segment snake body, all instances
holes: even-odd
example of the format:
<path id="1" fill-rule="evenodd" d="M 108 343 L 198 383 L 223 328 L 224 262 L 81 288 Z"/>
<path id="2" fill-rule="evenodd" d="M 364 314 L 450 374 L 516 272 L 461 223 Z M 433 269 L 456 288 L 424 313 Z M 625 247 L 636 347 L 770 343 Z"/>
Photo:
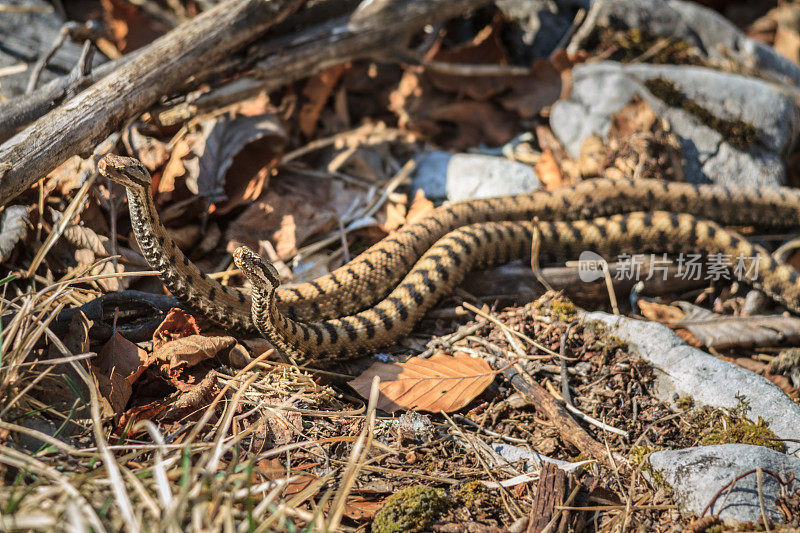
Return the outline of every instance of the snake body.
<path id="1" fill-rule="evenodd" d="M 714 219 L 726 225 L 753 225 L 776 230 L 800 227 L 800 191 L 787 188 L 765 189 L 743 188 L 734 190 L 721 186 L 663 182 L 656 180 L 588 180 L 570 188 L 465 202 L 438 208 L 430 215 L 384 239 L 341 268 L 314 281 L 287 288 L 264 289 L 263 267 L 248 272 L 250 256 L 243 252 L 235 255 L 254 286 L 254 301 L 244 293 L 211 280 L 180 251 L 161 224 L 150 192 L 151 177 L 138 160 L 109 154 L 98 163 L 102 174 L 126 186 L 132 226 L 144 257 L 172 293 L 192 309 L 227 328 L 250 332 L 260 331 L 288 353 L 303 354 L 300 361 L 361 352 L 385 344 L 405 332 L 431 303 L 418 289 L 425 305 L 417 304 L 418 298 L 406 295 L 406 312 L 385 303 L 401 298 L 395 292 L 411 285 L 422 288 L 420 264 L 432 265 L 429 256 L 444 238 L 472 239 L 458 231 L 493 231 L 494 243 L 470 245 L 478 256 L 438 264 L 440 269 L 450 269 L 441 277 L 443 289 L 429 290 L 432 302 L 452 286 L 451 280 L 463 275 L 461 264 L 473 266 L 499 263 L 525 254 L 521 243 L 530 248 L 531 219 L 567 221 L 538 224 L 552 231 L 553 238 L 542 240 L 554 254 L 566 252 L 565 245 L 588 247 L 594 234 L 598 252 L 612 245 L 601 243 L 611 234 L 608 220 L 574 223 L 568 221 L 627 211 L 668 211 L 686 213 Z M 709 226 L 715 235 L 729 235 L 720 228 L 695 221 L 695 233 L 679 234 L 679 227 L 662 225 L 663 252 L 696 245 L 697 232 Z M 778 283 L 772 272 L 766 272 L 762 281 L 766 291 L 788 303 L 795 301 L 786 282 Z M 635 223 L 622 228 L 632 233 L 616 238 L 620 242 L 627 238 L 629 252 L 642 252 L 642 245 L 650 242 L 651 233 L 633 231 Z M 352 334 L 348 324 L 336 322 L 352 315 L 363 325 Z M 453 253 L 471 255 L 465 248 Z M 647 221 L 667 220 L 660 215 Z M 299 327 L 309 321 L 310 331 Z M 265 317 L 275 325 L 265 326 Z M 500 220 L 517 222 L 492 223 Z"/>
<path id="2" fill-rule="evenodd" d="M 750 274 L 745 280 L 796 312 L 800 310 L 800 277 L 793 267 L 778 262 L 763 248 L 752 244 L 742 237 L 712 222 L 699 220 L 692 215 L 658 212 L 632 213 L 590 220 L 559 222 L 490 222 L 466 226 L 450 232 L 432 246 L 390 294 L 376 305 L 353 315 L 311 323 L 297 322 L 279 313 L 273 295 L 278 282 L 277 274 L 265 273 L 265 264 L 258 255 L 243 247 L 236 250 L 233 258 L 254 286 L 252 312 L 254 321 L 263 335 L 274 345 L 300 362 L 329 362 L 341 357 L 371 353 L 407 334 L 429 308 L 461 281 L 470 270 L 530 257 L 534 228 L 539 232 L 540 256 L 544 261 L 576 257 L 582 250 L 592 250 L 606 257 L 627 253 L 655 251 L 674 252 L 690 249 L 729 255 L 734 266 L 739 259 L 756 261 L 758 265 L 748 265 Z"/>

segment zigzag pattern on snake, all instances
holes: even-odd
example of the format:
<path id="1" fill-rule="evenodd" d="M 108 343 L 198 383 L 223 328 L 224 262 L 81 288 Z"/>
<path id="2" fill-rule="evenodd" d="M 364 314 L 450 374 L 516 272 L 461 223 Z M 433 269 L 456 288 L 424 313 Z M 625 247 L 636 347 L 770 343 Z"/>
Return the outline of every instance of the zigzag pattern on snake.
<path id="1" fill-rule="evenodd" d="M 592 250 L 606 257 L 620 254 L 657 251 L 672 252 L 693 250 L 729 255 L 734 266 L 739 260 L 756 261 L 756 265 L 747 264 L 751 276 L 745 280 L 794 311 L 800 311 L 800 275 L 793 267 L 778 262 L 763 248 L 752 244 L 742 237 L 711 222 L 698 220 L 691 215 L 665 212 L 628 213 L 585 221 L 559 222 L 490 222 L 466 226 L 448 233 L 426 252 L 390 295 L 373 307 L 353 315 L 312 323 L 299 323 L 279 314 L 273 294 L 279 280 L 274 268 L 244 246 L 235 251 L 235 261 L 253 284 L 253 318 L 261 333 L 274 345 L 300 362 L 329 363 L 341 357 L 371 353 L 407 334 L 428 309 L 460 282 L 470 270 L 530 257 L 534 228 L 539 229 L 540 257 L 545 261 L 576 257 L 582 250 Z"/>
<path id="2" fill-rule="evenodd" d="M 360 318 L 363 327 L 353 334 L 346 325 L 328 321 L 319 326 L 327 332 L 316 336 L 314 327 L 305 332 L 291 318 L 310 321 L 352 314 L 373 305 L 377 309 L 396 295 L 378 303 L 411 269 L 423 252 L 454 228 L 478 222 L 508 219 L 550 218 L 571 219 L 639 209 L 681 211 L 712 217 L 726 224 L 749 225 L 780 229 L 800 226 L 800 191 L 786 188 L 733 190 L 717 186 L 703 186 L 647 180 L 590 180 L 573 187 L 552 192 L 542 191 L 518 196 L 471 201 L 436 209 L 433 214 L 380 242 L 340 269 L 313 282 L 273 292 L 277 309 L 287 316 L 273 314 L 263 302 L 252 306 L 249 296 L 209 279 L 177 248 L 160 223 L 150 192 L 150 175 L 136 159 L 110 155 L 100 161 L 100 172 L 127 187 L 132 225 L 145 258 L 171 292 L 190 307 L 223 326 L 251 332 L 259 329 L 270 338 L 276 329 L 293 342 L 275 343 L 302 360 L 323 358 L 366 350 L 365 346 L 382 345 L 397 337 L 399 329 L 387 324 L 414 324 L 410 312 L 404 313 L 397 309 L 388 314 L 389 321 L 382 320 L 380 308 L 369 326 Z M 518 256 L 508 251 L 518 250 L 520 239 L 530 239 L 523 228 L 531 228 L 530 223 L 520 223 L 506 236 L 497 231 L 494 245 L 476 244 L 481 257 L 488 254 L 485 247 L 489 245 L 499 262 Z M 552 225 L 564 246 L 569 242 L 586 244 L 592 222 Z M 687 248 L 685 243 L 695 243 L 697 232 L 681 235 L 675 226 L 664 226 L 659 237 L 667 246 L 662 251 Z M 652 234 L 632 231 L 629 235 L 629 252 L 640 252 Z M 771 294 L 781 296 L 787 282 L 765 279 L 765 288 L 775 287 Z M 263 318 L 269 313 L 277 326 L 285 320 L 286 328 L 264 327 Z M 606 222 L 593 224 L 600 236 L 609 234 Z M 462 262 L 473 266 L 492 263 L 473 258 Z M 462 267 L 454 260 L 445 267 L 457 270 Z M 330 332 L 331 326 L 345 328 L 336 332 L 336 339 Z M 728 234 L 714 226 L 714 235 Z M 487 230 L 500 226 L 477 224 Z M 416 297 L 410 304 L 417 313 Z M 694 227 L 700 229 L 707 227 L 698 222 Z M 247 256 L 243 252 L 238 255 L 239 261 Z M 558 246 L 558 240 L 551 239 L 552 246 Z M 302 337 L 291 335 L 294 328 Z M 795 302 L 791 295 L 783 301 Z M 626 229 L 631 230 L 638 226 L 629 224 Z M 431 294 L 442 294 L 437 288 Z M 737 236 L 737 242 L 747 242 Z"/>

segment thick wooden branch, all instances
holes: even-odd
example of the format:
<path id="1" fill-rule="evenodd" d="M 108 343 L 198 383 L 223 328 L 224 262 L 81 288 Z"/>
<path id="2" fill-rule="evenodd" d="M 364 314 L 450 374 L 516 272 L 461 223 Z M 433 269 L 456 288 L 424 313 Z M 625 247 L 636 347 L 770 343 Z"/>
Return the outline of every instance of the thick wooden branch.
<path id="1" fill-rule="evenodd" d="M 320 72 L 332 66 L 363 58 L 391 59 L 392 54 L 405 46 L 408 36 L 418 31 L 428 24 L 434 24 L 467 13 L 481 6 L 489 4 L 491 0 L 395 0 L 383 3 L 379 11 L 350 13 L 275 37 L 259 40 L 248 49 L 246 58 L 235 57 L 215 67 L 216 73 L 210 73 L 205 79 L 225 79 L 245 69 L 250 71 L 248 76 L 237 79 L 213 90 L 166 109 L 157 110 L 155 114 L 161 124 L 172 124 L 186 119 L 198 113 L 238 101 L 264 90 L 268 91 Z M 285 22 L 285 26 L 306 13 L 298 13 Z"/>
<path id="2" fill-rule="evenodd" d="M 73 99 L 39 119 L 0 146 L 0 204 L 5 204 L 25 190 L 73 154 L 87 156 L 99 142 L 156 103 L 161 96 L 174 93 L 198 72 L 205 70 L 251 42 L 259 35 L 297 9 L 303 0 L 227 0 L 156 40 L 121 68 L 102 79 Z"/>

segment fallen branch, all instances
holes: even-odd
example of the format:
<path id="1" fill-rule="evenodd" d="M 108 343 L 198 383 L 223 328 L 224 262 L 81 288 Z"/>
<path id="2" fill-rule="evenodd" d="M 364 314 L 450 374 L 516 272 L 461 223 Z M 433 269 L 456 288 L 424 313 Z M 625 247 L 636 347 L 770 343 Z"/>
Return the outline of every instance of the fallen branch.
<path id="1" fill-rule="evenodd" d="M 270 27 L 283 19 L 301 4 L 301 0 L 228 0 L 184 24 L 153 42 L 127 63 L 63 105 L 37 120 L 0 146 L 0 204 L 5 204 L 24 191 L 72 155 L 88 155 L 99 142 L 156 103 L 162 95 L 175 93 L 193 75 L 208 68 L 247 44 Z"/>

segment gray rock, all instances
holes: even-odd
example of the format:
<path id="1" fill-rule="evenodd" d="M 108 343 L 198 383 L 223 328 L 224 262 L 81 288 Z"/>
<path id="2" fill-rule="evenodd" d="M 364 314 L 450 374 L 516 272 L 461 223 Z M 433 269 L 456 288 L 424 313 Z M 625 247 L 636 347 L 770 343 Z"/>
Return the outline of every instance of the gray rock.
<path id="1" fill-rule="evenodd" d="M 776 53 L 773 48 L 748 38 L 734 25 L 718 13 L 695 3 L 676 0 L 655 1 L 649 0 L 603 0 L 594 2 L 584 22 L 574 36 L 567 49 L 573 54 L 587 42 L 599 27 L 621 27 L 635 28 L 648 35 L 666 37 L 683 41 L 697 48 L 713 63 L 728 65 L 733 61 L 738 62 L 742 68 L 768 79 L 791 85 L 800 84 L 800 69 L 788 59 Z"/>
<path id="2" fill-rule="evenodd" d="M 752 421 L 762 417 L 770 428 L 779 438 L 800 440 L 800 406 L 791 400 L 783 391 L 768 380 L 733 363 L 724 361 L 688 345 L 672 331 L 664 326 L 653 322 L 630 319 L 600 312 L 582 313 L 582 320 L 597 320 L 612 328 L 612 333 L 628 344 L 633 352 L 654 367 L 657 376 L 655 394 L 661 401 L 672 401 L 673 397 L 691 397 L 696 405 L 730 409 L 737 407 L 740 402 L 737 396 L 744 396 L 751 408 L 747 415 Z M 786 441 L 787 453 L 800 456 L 800 442 Z"/>
<path id="3" fill-rule="evenodd" d="M 573 72 L 573 88 L 569 99 L 556 102 L 551 111 L 550 127 L 572 157 L 578 157 L 584 139 L 593 133 L 605 138 L 610 128 L 612 117 L 636 95 L 645 100 L 659 117 L 666 118 L 681 141 L 685 160 L 684 171 L 689 181 L 774 186 L 783 184 L 786 177 L 781 158 L 790 152 L 800 129 L 800 111 L 791 96 L 779 86 L 757 79 L 696 67 L 639 64 L 623 65 L 613 62 L 602 62 L 576 66 Z M 757 129 L 756 141 L 739 146 L 724 134 L 706 125 L 695 115 L 678 107 L 672 107 L 652 94 L 645 85 L 646 80 L 667 80 L 689 100 L 719 119 L 740 121 Z"/>
<path id="4" fill-rule="evenodd" d="M 791 474 L 800 479 L 800 460 L 764 447 L 739 444 L 722 445 L 691 448 L 680 450 L 656 452 L 650 455 L 648 460 L 653 470 L 674 490 L 677 502 L 683 514 L 699 515 L 721 489 L 738 476 L 757 468 L 773 471 L 786 482 Z M 738 481 L 728 497 L 720 496 L 706 514 L 718 514 L 726 522 L 734 521 L 762 524 L 756 473 L 752 473 Z M 780 483 L 772 476 L 764 472 L 762 479 L 762 492 L 766 516 L 775 523 L 782 522 L 782 515 L 775 505 L 775 499 L 780 493 Z M 789 487 L 790 493 L 800 488 L 800 481 L 794 481 Z"/>
<path id="5" fill-rule="evenodd" d="M 430 152 L 423 155 L 417 159 L 417 169 L 412 182 L 412 188 L 424 190 L 427 197 L 434 199 L 446 198 L 451 201 L 457 201 L 525 193 L 538 189 L 541 185 L 533 169 L 527 165 L 500 157 L 475 154 L 450 154 L 443 152 Z"/>

